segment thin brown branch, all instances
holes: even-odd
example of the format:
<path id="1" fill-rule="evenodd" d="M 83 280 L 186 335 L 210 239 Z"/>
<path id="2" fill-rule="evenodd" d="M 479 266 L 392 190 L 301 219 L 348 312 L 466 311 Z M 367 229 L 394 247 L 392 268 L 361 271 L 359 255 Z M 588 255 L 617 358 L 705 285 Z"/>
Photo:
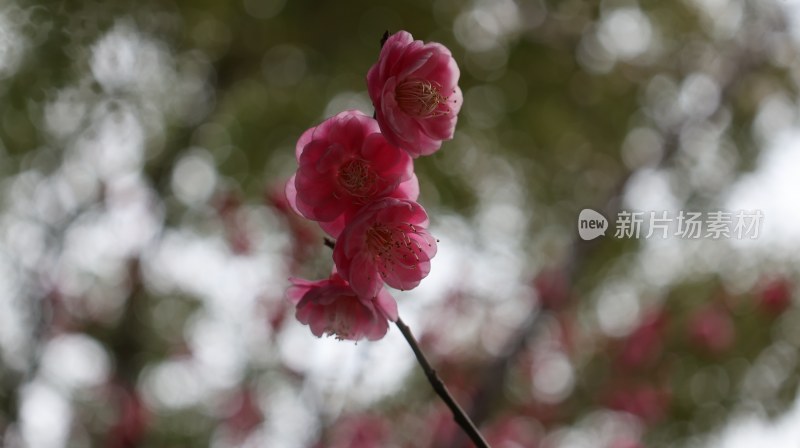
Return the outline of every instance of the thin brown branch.
<path id="1" fill-rule="evenodd" d="M 458 424 L 477 447 L 482 448 L 489 448 L 489 445 L 480 433 L 473 422 L 452 396 L 446 386 L 432 367 L 420 348 L 418 343 L 407 325 L 398 317 L 396 324 L 413 351 L 417 360 L 434 390 L 445 403 L 452 412 L 454 420 Z"/>
<path id="2" fill-rule="evenodd" d="M 398 317 L 395 323 L 412 349 L 418 362 L 432 387 L 437 394 L 445 403 L 451 411 L 455 421 L 478 448 L 490 448 L 490 446 L 479 432 L 476 426 L 469 417 L 452 396 L 444 383 L 439 377 L 422 351 L 417 341 L 408 326 Z M 332 249 L 336 246 L 334 241 L 326 237 L 324 239 L 324 245 Z"/>

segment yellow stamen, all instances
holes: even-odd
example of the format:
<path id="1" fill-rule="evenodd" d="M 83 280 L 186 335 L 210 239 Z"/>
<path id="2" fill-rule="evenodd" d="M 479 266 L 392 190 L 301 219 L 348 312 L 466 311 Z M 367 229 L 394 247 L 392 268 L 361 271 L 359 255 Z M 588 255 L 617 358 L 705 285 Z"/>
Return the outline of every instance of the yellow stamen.
<path id="1" fill-rule="evenodd" d="M 407 269 L 414 269 L 420 260 L 417 251 L 422 252 L 418 242 L 412 239 L 404 232 L 398 228 L 391 228 L 382 223 L 375 223 L 366 231 L 366 243 L 369 250 L 378 264 L 380 274 L 385 277 L 391 272 L 395 271 L 395 267 L 399 267 Z M 416 229 L 409 225 L 411 232 L 417 233 Z"/>
<path id="2" fill-rule="evenodd" d="M 409 115 L 420 118 L 424 118 L 445 115 L 451 111 L 448 107 L 440 111 L 439 106 L 446 103 L 448 99 L 440 93 L 441 86 L 426 80 L 414 79 L 410 79 L 404 81 L 396 87 L 395 95 L 396 101 L 401 110 Z"/>

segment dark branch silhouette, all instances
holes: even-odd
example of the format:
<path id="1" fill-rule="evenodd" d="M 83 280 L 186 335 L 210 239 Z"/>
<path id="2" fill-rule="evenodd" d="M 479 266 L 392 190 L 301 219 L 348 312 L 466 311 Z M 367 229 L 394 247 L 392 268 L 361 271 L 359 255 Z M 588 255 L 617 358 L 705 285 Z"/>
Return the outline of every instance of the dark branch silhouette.
<path id="1" fill-rule="evenodd" d="M 399 318 L 395 321 L 397 326 L 412 349 L 429 382 L 437 394 L 445 403 L 451 411 L 455 421 L 469 437 L 478 448 L 489 447 L 489 445 L 480 433 L 473 422 L 452 396 L 446 386 L 432 367 L 420 348 L 418 343 L 407 325 Z"/>

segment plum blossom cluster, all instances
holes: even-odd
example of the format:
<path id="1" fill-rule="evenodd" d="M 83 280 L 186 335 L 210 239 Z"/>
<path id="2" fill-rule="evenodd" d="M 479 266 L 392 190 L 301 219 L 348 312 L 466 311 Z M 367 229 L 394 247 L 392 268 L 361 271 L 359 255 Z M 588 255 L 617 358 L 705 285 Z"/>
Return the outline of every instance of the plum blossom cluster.
<path id="1" fill-rule="evenodd" d="M 380 339 L 386 334 L 389 321 L 397 321 L 397 304 L 384 286 L 405 290 L 415 288 L 429 273 L 431 259 L 437 252 L 436 240 L 428 231 L 429 216 L 418 202 L 419 184 L 414 172 L 413 159 L 436 152 L 445 140 L 452 139 L 463 94 L 458 86 L 459 70 L 449 50 L 439 43 L 422 43 L 403 30 L 388 37 L 383 44 L 378 60 L 367 72 L 367 88 L 375 110 L 373 118 L 356 110 L 344 111 L 305 131 L 296 144 L 297 171 L 288 181 L 285 189 L 288 202 L 297 213 L 320 224 L 321 229 L 336 240 L 333 251 L 334 268 L 330 278 L 316 281 L 294 278 L 286 296 L 296 307 L 296 318 L 318 336 L 333 335 L 340 339 Z"/>

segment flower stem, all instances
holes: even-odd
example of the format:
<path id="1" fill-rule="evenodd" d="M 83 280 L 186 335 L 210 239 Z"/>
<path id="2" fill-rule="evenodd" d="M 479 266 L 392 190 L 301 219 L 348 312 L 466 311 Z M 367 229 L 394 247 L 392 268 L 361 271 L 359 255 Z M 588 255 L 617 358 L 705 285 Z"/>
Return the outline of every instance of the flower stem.
<path id="1" fill-rule="evenodd" d="M 432 367 L 419 346 L 417 341 L 408 326 L 398 317 L 395 323 L 412 349 L 417 360 L 434 390 L 445 403 L 451 411 L 455 421 L 478 448 L 491 448 L 478 430 L 473 422 L 452 396 L 444 383 Z M 324 237 L 324 245 L 332 249 L 335 247 L 335 241 L 326 237 Z"/>
<path id="2" fill-rule="evenodd" d="M 458 424 L 477 447 L 482 448 L 490 448 L 489 444 L 485 440 L 469 417 L 454 399 L 443 382 L 438 376 L 421 350 L 418 343 L 407 325 L 398 317 L 395 323 L 412 349 L 431 386 L 452 412 L 454 420 Z"/>

